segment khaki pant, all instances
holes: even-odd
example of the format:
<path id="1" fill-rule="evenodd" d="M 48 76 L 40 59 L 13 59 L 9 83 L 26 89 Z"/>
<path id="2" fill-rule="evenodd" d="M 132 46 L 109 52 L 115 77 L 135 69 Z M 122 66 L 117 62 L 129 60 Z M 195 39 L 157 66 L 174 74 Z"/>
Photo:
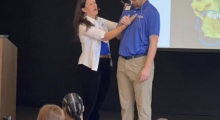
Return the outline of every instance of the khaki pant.
<path id="1" fill-rule="evenodd" d="M 152 63 L 150 76 L 148 80 L 142 83 L 139 82 L 139 77 L 140 73 L 144 67 L 145 65 L 147 56 L 144 56 L 127 60 L 123 58 L 120 55 L 118 62 L 117 78 L 118 82 L 119 93 L 121 108 L 122 120 L 134 120 L 134 105 L 135 99 L 137 104 L 138 116 L 139 120 L 151 120 L 151 106 L 152 90 L 152 86 L 154 71 L 154 62 L 153 65 Z"/>

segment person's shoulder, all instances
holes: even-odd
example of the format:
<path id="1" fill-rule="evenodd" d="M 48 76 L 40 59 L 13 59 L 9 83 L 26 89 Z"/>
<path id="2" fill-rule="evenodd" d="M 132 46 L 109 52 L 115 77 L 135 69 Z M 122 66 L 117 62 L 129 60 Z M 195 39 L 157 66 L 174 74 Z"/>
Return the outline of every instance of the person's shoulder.
<path id="1" fill-rule="evenodd" d="M 96 20 L 97 18 L 98 21 L 102 20 L 100 21 L 107 20 L 101 17 L 97 16 Z"/>
<path id="2" fill-rule="evenodd" d="M 86 26 L 85 23 L 81 23 L 80 25 L 79 23 L 79 29 L 81 27 L 85 27 Z"/>
<path id="3" fill-rule="evenodd" d="M 81 32 L 86 30 L 86 25 L 83 23 L 79 25 L 79 33 L 81 33 Z"/>
<path id="4" fill-rule="evenodd" d="M 97 17 L 97 21 L 100 22 L 105 23 L 106 21 L 106 19 L 101 17 Z"/>
<path id="5" fill-rule="evenodd" d="M 156 7 L 150 3 L 149 2 L 149 7 L 150 11 L 148 12 L 158 13 L 159 15 L 159 13 Z"/>

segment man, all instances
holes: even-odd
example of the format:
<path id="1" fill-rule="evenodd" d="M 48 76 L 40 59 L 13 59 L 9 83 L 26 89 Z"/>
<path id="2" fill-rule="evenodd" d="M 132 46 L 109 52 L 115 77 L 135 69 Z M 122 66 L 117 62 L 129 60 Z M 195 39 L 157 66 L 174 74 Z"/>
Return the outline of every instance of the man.
<path id="1" fill-rule="evenodd" d="M 147 0 L 131 0 L 131 5 L 126 6 L 122 13 L 121 18 L 128 15 L 132 16 L 134 14 L 139 14 L 135 19 L 117 38 L 122 40 L 120 42 L 119 55 L 117 75 L 121 108 L 122 120 L 134 120 L 134 103 L 136 99 L 139 120 L 151 120 L 151 100 L 152 86 L 154 71 L 154 59 L 157 49 L 157 44 L 159 36 L 160 26 L 160 17 L 158 12 L 156 8 Z"/>

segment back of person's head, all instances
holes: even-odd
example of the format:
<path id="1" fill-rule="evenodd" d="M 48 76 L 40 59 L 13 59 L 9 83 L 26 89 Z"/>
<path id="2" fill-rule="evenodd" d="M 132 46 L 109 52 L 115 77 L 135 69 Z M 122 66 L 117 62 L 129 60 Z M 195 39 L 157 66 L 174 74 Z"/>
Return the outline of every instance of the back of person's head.
<path id="1" fill-rule="evenodd" d="M 70 93 L 66 95 L 63 99 L 62 104 L 62 108 L 64 109 L 64 113 L 68 115 L 71 119 L 80 120 L 82 120 L 81 116 L 83 111 L 84 111 L 83 101 L 81 97 L 78 94 L 74 93 Z"/>
<path id="2" fill-rule="evenodd" d="M 65 120 L 65 117 L 63 111 L 59 106 L 51 104 L 46 104 L 48 105 L 44 105 L 40 110 L 38 115 L 37 120 Z"/>

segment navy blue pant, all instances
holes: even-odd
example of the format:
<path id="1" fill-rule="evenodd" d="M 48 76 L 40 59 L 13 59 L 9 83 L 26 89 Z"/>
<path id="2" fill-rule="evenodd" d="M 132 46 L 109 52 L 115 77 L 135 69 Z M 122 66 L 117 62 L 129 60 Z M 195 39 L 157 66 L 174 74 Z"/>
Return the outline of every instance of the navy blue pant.
<path id="1" fill-rule="evenodd" d="M 111 69 L 110 64 L 110 59 L 108 58 L 100 58 L 98 69 L 98 71 L 94 71 L 87 67 L 83 65 L 78 65 L 78 71 L 79 79 L 81 83 L 82 87 L 82 95 L 83 101 L 85 108 L 85 110 L 83 114 L 83 119 L 86 120 L 99 120 L 100 117 L 99 112 L 100 109 L 108 91 L 110 84 Z"/>

